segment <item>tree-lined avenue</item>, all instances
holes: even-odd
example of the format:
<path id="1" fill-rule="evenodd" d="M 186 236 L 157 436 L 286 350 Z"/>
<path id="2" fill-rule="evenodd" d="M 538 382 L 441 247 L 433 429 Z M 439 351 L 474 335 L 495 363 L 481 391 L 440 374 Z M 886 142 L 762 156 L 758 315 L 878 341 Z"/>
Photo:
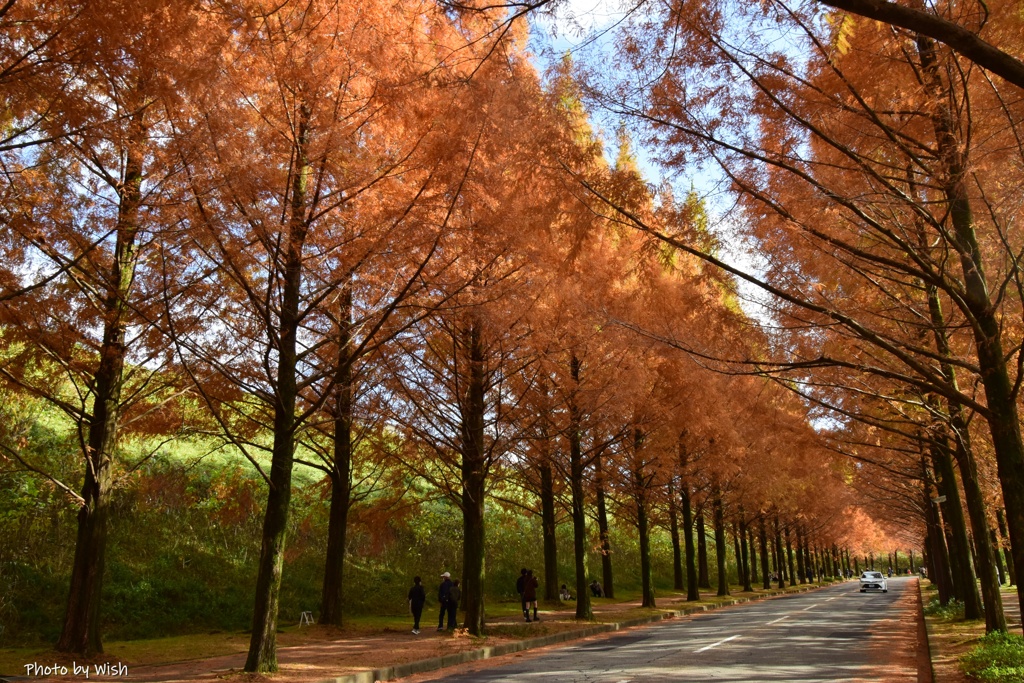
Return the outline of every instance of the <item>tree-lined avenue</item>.
<path id="1" fill-rule="evenodd" d="M 810 682 L 901 680 L 916 680 L 918 638 L 917 579 L 895 578 L 889 581 L 889 593 L 860 594 L 857 582 L 846 582 L 808 593 L 780 597 L 593 639 L 581 644 L 529 655 L 509 665 L 428 679 L 450 683 L 509 683 L 525 681 L 545 681 L 601 683 L 692 681 L 735 681 Z"/>

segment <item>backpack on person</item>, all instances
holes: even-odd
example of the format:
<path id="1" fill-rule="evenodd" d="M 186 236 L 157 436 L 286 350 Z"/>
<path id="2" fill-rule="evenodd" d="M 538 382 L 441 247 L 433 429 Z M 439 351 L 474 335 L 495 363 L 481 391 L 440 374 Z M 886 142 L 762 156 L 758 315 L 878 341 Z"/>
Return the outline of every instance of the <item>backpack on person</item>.
<path id="1" fill-rule="evenodd" d="M 454 585 L 450 588 L 448 599 L 451 604 L 458 604 L 461 598 L 461 591 L 458 585 Z"/>

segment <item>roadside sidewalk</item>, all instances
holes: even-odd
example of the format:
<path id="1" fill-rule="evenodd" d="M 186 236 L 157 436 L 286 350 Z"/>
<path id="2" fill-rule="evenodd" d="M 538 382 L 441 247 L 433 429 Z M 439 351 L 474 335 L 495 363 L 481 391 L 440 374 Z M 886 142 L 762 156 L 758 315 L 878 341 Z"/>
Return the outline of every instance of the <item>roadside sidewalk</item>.
<path id="1" fill-rule="evenodd" d="M 985 633 L 984 620 L 966 621 L 950 621 L 941 617 L 925 615 L 925 622 L 934 683 L 969 683 L 959 667 L 959 657 L 969 651 Z M 1019 632 L 1021 627 L 1021 610 L 1015 587 L 1002 586 L 1001 594 L 1008 627 L 1011 632 Z M 927 607 L 929 600 L 937 594 L 932 586 L 923 582 L 919 583 L 923 607 Z"/>
<path id="2" fill-rule="evenodd" d="M 353 638 L 341 638 L 279 649 L 280 671 L 271 678 L 241 673 L 245 654 L 153 666 L 138 666 L 130 669 L 129 680 L 165 683 L 229 680 L 259 681 L 272 680 L 276 683 L 375 683 L 542 647 L 682 616 L 792 593 L 813 590 L 821 586 L 812 584 L 788 589 L 739 593 L 729 598 L 716 598 L 713 593 L 702 593 L 702 603 L 688 603 L 680 596 L 659 599 L 660 608 L 653 610 L 641 609 L 639 601 L 598 604 L 594 606 L 595 622 L 580 623 L 575 620 L 575 603 L 564 603 L 564 609 L 542 611 L 540 623 L 527 624 L 509 616 L 489 619 L 491 633 L 483 639 L 472 638 L 463 632 L 438 634 L 427 628 L 420 637 L 392 631 Z"/>

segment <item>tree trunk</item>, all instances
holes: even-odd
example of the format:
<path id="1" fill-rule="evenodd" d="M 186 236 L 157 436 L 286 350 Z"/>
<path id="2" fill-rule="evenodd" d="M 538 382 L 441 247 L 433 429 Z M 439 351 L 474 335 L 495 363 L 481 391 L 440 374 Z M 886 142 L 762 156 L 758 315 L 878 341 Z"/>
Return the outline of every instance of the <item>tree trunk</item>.
<path id="1" fill-rule="evenodd" d="M 748 556 L 749 560 L 749 575 L 751 585 L 759 583 L 758 558 L 758 550 L 756 540 L 756 533 L 752 522 L 749 524 L 745 524 L 745 536 L 747 540 L 749 548 Z"/>
<path id="2" fill-rule="evenodd" d="M 288 232 L 285 238 L 285 258 L 279 319 L 279 337 L 277 383 L 275 388 L 274 429 L 269 493 L 263 526 L 250 645 L 244 670 L 248 672 L 268 673 L 277 671 L 276 640 L 279 595 L 282 576 L 287 527 L 290 505 L 295 433 L 295 411 L 297 399 L 297 345 L 299 321 L 299 305 L 302 280 L 302 252 L 307 229 L 306 214 L 308 183 L 312 170 L 308 157 L 310 108 L 302 103 L 295 151 L 297 160 L 293 178 Z"/>
<path id="3" fill-rule="evenodd" d="M 341 293 L 340 300 L 337 367 L 335 373 L 335 397 L 333 413 L 334 432 L 333 455 L 329 476 L 332 488 L 329 514 L 326 557 L 319 623 L 339 626 L 343 625 L 343 602 L 344 568 L 347 534 L 347 521 L 351 506 L 352 484 L 352 436 L 353 388 L 351 327 L 352 321 L 352 300 L 351 287 L 347 285 Z"/>
<path id="4" fill-rule="evenodd" d="M 580 360 L 574 355 L 570 362 L 570 367 L 573 384 L 573 391 L 568 405 L 570 420 L 569 430 L 570 472 L 570 480 L 574 537 L 574 552 L 577 600 L 575 617 L 578 619 L 593 620 L 588 581 L 586 523 L 584 489 L 584 465 L 581 444 L 581 417 L 575 401 L 575 392 L 579 386 L 580 372 Z"/>
<path id="5" fill-rule="evenodd" d="M 792 545 L 790 527 L 788 523 L 785 526 L 785 539 L 787 559 L 787 564 L 789 576 L 789 586 L 792 587 L 797 585 L 799 578 L 794 565 L 794 555 Z"/>
<path id="6" fill-rule="evenodd" d="M 472 636 L 483 636 L 485 625 L 484 593 L 485 571 L 485 524 L 484 515 L 485 477 L 481 467 L 475 466 L 470 471 L 470 463 L 463 461 L 463 529 L 464 535 L 463 558 L 463 580 L 462 605 L 465 610 L 464 626 Z"/>
<path id="7" fill-rule="evenodd" d="M 999 587 L 995 548 L 989 530 L 985 500 L 978 477 L 978 471 L 972 448 L 968 420 L 961 405 L 952 399 L 946 401 L 949 423 L 956 446 L 956 460 L 958 464 L 971 526 L 976 545 L 977 557 L 976 565 L 981 586 L 987 632 L 1007 630 Z M 938 293 L 934 286 L 928 285 L 927 291 L 933 334 L 937 350 L 941 356 L 948 357 L 951 352 L 946 333 L 946 325 Z M 941 368 L 943 375 L 954 389 L 958 389 L 956 372 L 952 364 L 943 361 Z"/>
<path id="8" fill-rule="evenodd" d="M 94 394 L 92 412 L 88 419 L 84 482 L 81 490 L 82 502 L 79 509 L 75 551 L 63 627 L 56 647 L 58 651 L 90 655 L 103 653 L 101 634 L 101 603 L 104 572 L 110 495 L 114 482 L 112 466 L 117 443 L 125 360 L 127 355 L 126 338 L 138 253 L 137 240 L 147 133 L 143 108 L 130 119 L 130 137 L 125 150 L 124 174 L 120 189 L 115 244 L 109 287 L 103 304 L 103 339 L 99 354 L 99 364 L 93 378 Z"/>
<path id="9" fill-rule="evenodd" d="M 694 545 L 694 527 L 691 502 L 688 482 L 683 478 L 680 485 L 680 500 L 683 519 L 683 534 L 685 549 L 687 601 L 700 601 L 697 569 Z"/>
<path id="10" fill-rule="evenodd" d="M 559 599 L 559 586 L 557 556 L 556 519 L 553 472 L 550 460 L 546 453 L 539 465 L 543 542 L 545 574 L 545 600 L 554 601 Z"/>
<path id="11" fill-rule="evenodd" d="M 336 460 L 329 475 L 332 489 L 329 514 L 327 548 L 324 579 L 321 600 L 321 611 L 319 623 L 341 626 L 343 622 L 343 575 L 347 534 L 347 520 L 350 507 L 351 489 L 350 476 L 346 468 L 340 466 Z M 335 444 L 335 458 L 337 458 L 337 444 Z"/>
<path id="12" fill-rule="evenodd" d="M 995 528 L 990 528 L 989 536 L 991 545 L 995 550 L 994 557 L 998 573 L 1000 587 L 1004 582 L 1004 578 L 1007 574 L 1003 561 L 1002 554 L 998 551 L 999 545 L 999 540 Z M 986 611 L 988 608 L 986 604 Z"/>
<path id="13" fill-rule="evenodd" d="M 1017 582 L 1014 561 L 1011 553 L 1003 545 L 1006 564 L 1008 572 L 1010 585 L 1016 585 Z M 997 508 L 996 515 L 999 532 L 1002 539 L 1006 539 L 1007 535 L 1005 521 L 1005 517 L 1002 508 Z"/>
<path id="14" fill-rule="evenodd" d="M 807 584 L 807 568 L 805 565 L 803 547 L 803 540 L 800 528 L 801 527 L 797 526 L 796 537 L 796 551 L 797 567 L 799 574 L 799 584 Z"/>
<path id="15" fill-rule="evenodd" d="M 971 563 L 971 551 L 961 502 L 952 462 L 952 457 L 946 444 L 934 443 L 931 448 L 933 462 L 938 478 L 937 483 L 940 494 L 947 499 L 941 505 L 944 517 L 949 526 L 950 538 L 952 542 L 950 559 L 952 564 L 954 593 L 964 604 L 966 619 L 977 619 L 982 617 L 981 603 L 978 595 L 974 573 Z"/>
<path id="16" fill-rule="evenodd" d="M 730 595 L 728 579 L 726 572 L 726 546 L 724 513 L 720 492 L 716 484 L 713 493 L 713 520 L 716 554 L 716 559 L 718 578 L 718 596 L 726 596 Z"/>
<path id="17" fill-rule="evenodd" d="M 636 499 L 640 553 L 640 561 L 642 592 L 642 607 L 656 607 L 653 585 L 649 527 L 647 506 L 644 494 L 640 493 Z"/>
<path id="18" fill-rule="evenodd" d="M 707 548 L 707 536 L 702 505 L 696 517 L 697 556 L 698 562 L 698 587 L 710 590 L 711 586 Z"/>
<path id="19" fill-rule="evenodd" d="M 610 546 L 609 525 L 603 482 L 603 470 L 601 457 L 599 454 L 595 459 L 596 489 L 596 500 L 601 551 L 602 573 L 602 588 L 604 597 L 614 598 L 614 584 L 612 554 Z"/>
<path id="20" fill-rule="evenodd" d="M 675 503 L 675 494 L 674 487 L 670 481 L 668 486 L 669 504 L 670 538 L 672 545 L 673 557 L 672 561 L 673 565 L 673 589 L 681 592 L 684 588 L 683 560 L 678 521 L 678 514 Z"/>
<path id="21" fill-rule="evenodd" d="M 774 542 L 776 562 L 776 567 L 778 586 L 779 589 L 785 589 L 786 574 L 787 574 L 785 566 L 782 542 L 782 538 L 778 515 L 777 513 L 774 518 Z"/>
<path id="22" fill-rule="evenodd" d="M 928 551 L 929 569 L 929 579 L 936 585 L 941 605 L 947 605 L 953 597 L 953 589 L 951 573 L 948 557 L 948 552 L 939 509 L 932 499 L 932 481 L 926 458 L 922 454 L 922 474 L 925 518 L 926 526 L 926 546 Z"/>
<path id="23" fill-rule="evenodd" d="M 642 430 L 634 428 L 633 455 L 636 463 L 633 470 L 633 478 L 634 498 L 636 507 L 639 538 L 640 562 L 642 594 L 642 607 L 656 607 L 655 602 L 651 556 L 648 503 L 648 494 L 649 478 L 645 471 L 639 454 L 643 446 L 644 438 Z"/>
<path id="24" fill-rule="evenodd" d="M 1002 342 L 1002 322 L 998 307 L 992 302 L 986 281 L 982 254 L 978 244 L 968 191 L 966 147 L 960 144 L 952 107 L 948 106 L 947 88 L 942 79 L 934 40 L 918 34 L 917 42 L 925 83 L 933 102 L 932 122 L 935 129 L 937 149 L 945 167 L 942 182 L 963 277 L 963 301 L 974 320 L 972 326 L 979 368 L 989 413 L 988 420 L 1004 502 L 1015 566 L 1024 566 L 1024 448 L 1017 405 L 1017 390 L 1010 377 Z M 1018 599 L 1024 605 L 1024 586 L 1017 585 Z"/>
<path id="25" fill-rule="evenodd" d="M 760 547 L 760 551 L 762 575 L 762 585 L 765 590 L 771 589 L 771 579 L 769 571 L 769 558 L 767 532 L 763 515 L 758 518 L 758 527 Z"/>
<path id="26" fill-rule="evenodd" d="M 473 319 L 464 333 L 469 364 L 466 393 L 462 403 L 462 461 L 461 466 L 464 543 L 463 548 L 463 604 L 465 611 L 465 627 L 471 635 L 482 636 L 484 629 L 485 536 L 484 506 L 487 466 L 484 433 L 486 407 L 485 398 L 486 385 L 485 354 L 479 320 Z"/>
<path id="27" fill-rule="evenodd" d="M 746 583 L 746 570 L 745 563 L 742 558 L 745 545 L 741 540 L 741 536 L 738 523 L 734 522 L 733 527 L 734 552 L 737 569 L 737 584 L 743 587 Z"/>

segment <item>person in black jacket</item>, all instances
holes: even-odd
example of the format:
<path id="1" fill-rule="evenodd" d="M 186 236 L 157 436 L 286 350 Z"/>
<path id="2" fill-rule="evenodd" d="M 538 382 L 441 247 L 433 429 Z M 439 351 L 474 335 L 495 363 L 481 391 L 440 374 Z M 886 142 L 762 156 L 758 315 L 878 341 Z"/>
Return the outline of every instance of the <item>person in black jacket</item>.
<path id="1" fill-rule="evenodd" d="M 417 576 L 414 579 L 414 584 L 409 591 L 408 596 L 410 611 L 414 618 L 414 627 L 412 631 L 413 634 L 419 634 L 420 622 L 423 609 L 425 604 L 426 598 L 425 590 L 421 583 L 421 577 Z"/>
<path id="2" fill-rule="evenodd" d="M 452 583 L 449 572 L 445 572 L 441 574 L 442 581 L 438 590 L 439 614 L 439 619 L 437 631 L 443 631 L 445 626 L 445 615 L 449 614 L 450 594 Z M 449 617 L 449 622 L 454 624 L 454 610 L 452 610 Z"/>
<path id="3" fill-rule="evenodd" d="M 457 611 L 461 597 L 461 590 L 459 580 L 454 580 L 449 592 L 447 630 L 454 630 L 456 627 L 456 621 Z"/>
<path id="4" fill-rule="evenodd" d="M 526 568 L 522 568 L 521 573 L 516 582 L 516 590 L 520 597 L 522 611 L 526 621 L 530 622 L 529 614 L 526 603 L 525 596 L 525 582 L 528 571 Z"/>
<path id="5" fill-rule="evenodd" d="M 524 600 L 526 612 L 526 621 L 531 621 L 528 611 L 532 605 L 533 611 L 533 621 L 539 621 L 538 612 L 537 592 L 539 585 L 539 580 L 534 575 L 532 570 L 528 570 L 524 583 Z"/>

